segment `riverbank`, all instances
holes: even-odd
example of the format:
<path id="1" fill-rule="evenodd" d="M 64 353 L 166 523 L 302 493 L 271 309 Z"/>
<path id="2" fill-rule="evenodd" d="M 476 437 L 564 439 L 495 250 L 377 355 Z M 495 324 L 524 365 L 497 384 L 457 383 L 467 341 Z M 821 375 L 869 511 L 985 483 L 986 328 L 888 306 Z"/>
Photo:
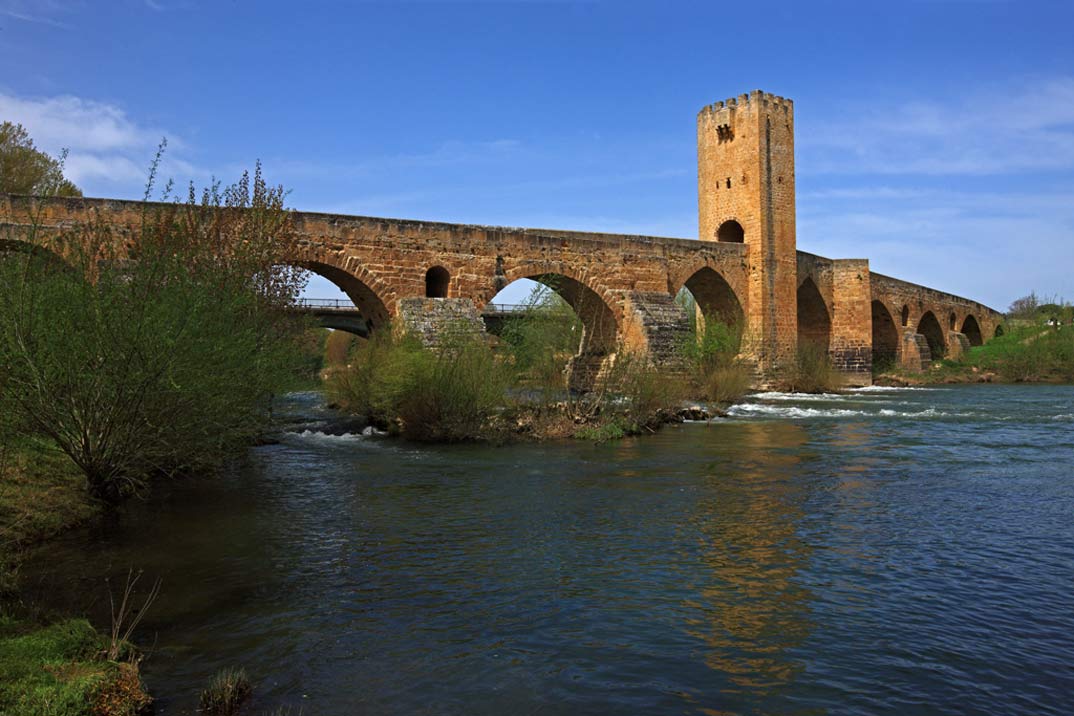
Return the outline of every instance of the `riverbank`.
<path id="1" fill-rule="evenodd" d="M 876 385 L 908 386 L 942 384 L 987 383 L 1028 383 L 1061 384 L 1074 382 L 1074 327 L 1056 328 L 1041 324 L 1025 324 L 1013 328 L 1006 334 L 995 338 L 982 346 L 973 347 L 958 360 L 936 360 L 925 372 L 913 373 L 897 370 L 880 371 L 873 377 Z"/>
<path id="2" fill-rule="evenodd" d="M 46 439 L 24 439 L 4 448 L 0 458 L 0 594 L 9 593 L 15 588 L 19 565 L 26 549 L 40 542 L 86 522 L 102 513 L 104 504 L 89 497 L 85 487 L 85 478 L 64 454 Z"/>
<path id="3" fill-rule="evenodd" d="M 37 615 L 32 605 L 22 604 L 15 599 L 21 565 L 31 547 L 102 516 L 103 504 L 88 497 L 83 476 L 64 454 L 44 440 L 25 439 L 7 447 L 0 463 L 0 593 L 8 598 L 0 611 L 0 714 L 47 714 L 55 716 L 126 716 L 140 713 L 150 702 L 139 675 L 138 661 L 129 645 L 115 644 L 84 619 Z"/>

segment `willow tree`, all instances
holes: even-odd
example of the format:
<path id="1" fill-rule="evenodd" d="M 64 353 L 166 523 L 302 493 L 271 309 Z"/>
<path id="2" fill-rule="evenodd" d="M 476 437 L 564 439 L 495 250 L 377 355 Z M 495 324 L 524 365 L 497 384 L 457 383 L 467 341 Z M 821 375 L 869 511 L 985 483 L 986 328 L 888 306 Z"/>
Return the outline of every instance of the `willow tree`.
<path id="1" fill-rule="evenodd" d="M 269 187 L 258 171 L 227 187 L 213 186 L 198 195 L 192 186 L 186 199 L 143 204 L 140 225 L 133 236 L 118 233 L 97 220 L 54 234 L 31 221 L 28 233 L 9 236 L 5 246 L 25 246 L 27 251 L 0 260 L 0 373 L 5 376 L 0 408 L 18 417 L 19 428 L 50 437 L 85 474 L 92 494 L 113 502 L 128 496 L 152 476 L 215 468 L 242 449 L 266 425 L 270 395 L 286 387 L 303 365 L 300 342 L 305 323 L 288 309 L 303 286 L 303 273 L 283 263 L 294 232 L 281 187 Z"/>

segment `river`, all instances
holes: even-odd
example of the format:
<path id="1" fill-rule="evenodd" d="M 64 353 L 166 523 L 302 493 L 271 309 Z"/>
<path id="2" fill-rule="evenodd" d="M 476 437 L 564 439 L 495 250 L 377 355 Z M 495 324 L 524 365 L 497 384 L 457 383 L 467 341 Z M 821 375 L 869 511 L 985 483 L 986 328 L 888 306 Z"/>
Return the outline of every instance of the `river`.
<path id="1" fill-rule="evenodd" d="M 277 444 L 252 449 L 244 467 L 226 476 L 171 483 L 109 522 L 44 546 L 27 568 L 30 595 L 55 607 L 87 611 L 107 625 L 106 573 L 120 580 L 131 565 L 164 582 L 135 639 L 151 651 L 142 670 L 163 714 L 192 713 L 199 689 L 223 666 L 242 666 L 255 683 L 257 713 L 287 704 L 308 714 L 1068 714 L 1074 703 L 1074 386 L 978 386 L 866 390 L 838 396 L 754 395 L 728 419 L 669 427 L 654 435 L 608 443 L 424 446 L 374 436 L 325 434 L 332 417 L 311 393 L 291 396 L 287 408 L 298 425 Z"/>

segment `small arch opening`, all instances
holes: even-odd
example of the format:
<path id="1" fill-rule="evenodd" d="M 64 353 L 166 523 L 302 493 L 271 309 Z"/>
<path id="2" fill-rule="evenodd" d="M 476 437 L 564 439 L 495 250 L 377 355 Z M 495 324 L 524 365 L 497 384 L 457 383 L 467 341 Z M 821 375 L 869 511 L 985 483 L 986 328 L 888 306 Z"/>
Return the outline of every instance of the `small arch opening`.
<path id="1" fill-rule="evenodd" d="M 949 323 L 951 331 L 957 330 L 957 318 L 956 313 L 952 312 L 949 317 Z"/>
<path id="2" fill-rule="evenodd" d="M 1005 333 L 1004 327 L 1001 325 L 997 325 L 994 333 L 994 337 L 997 338 L 1002 337 Z"/>
<path id="3" fill-rule="evenodd" d="M 429 298 L 446 298 L 448 294 L 450 275 L 446 268 L 439 266 L 434 266 L 427 270 L 425 277 L 425 284 L 426 288 L 425 295 Z"/>
<path id="4" fill-rule="evenodd" d="M 717 230 L 717 240 L 723 242 L 744 243 L 744 228 L 735 220 L 729 220 L 722 223 Z"/>
<path id="5" fill-rule="evenodd" d="M 932 312 L 928 311 L 922 317 L 918 326 L 917 332 L 925 337 L 930 353 L 930 360 L 940 360 L 946 355 L 946 342 L 940 323 Z"/>
<path id="6" fill-rule="evenodd" d="M 979 346 L 983 345 L 983 336 L 976 318 L 972 315 L 968 315 L 965 319 L 963 323 L 961 332 L 965 335 L 971 346 Z"/>
<path id="7" fill-rule="evenodd" d="M 890 313 L 881 301 L 874 300 L 871 305 L 872 321 L 872 341 L 873 363 L 874 369 L 884 369 L 894 365 L 897 357 L 899 342 L 898 331 Z"/>
<path id="8" fill-rule="evenodd" d="M 903 305 L 901 312 L 901 325 L 906 328 L 909 324 L 910 309 L 908 305 Z"/>
<path id="9" fill-rule="evenodd" d="M 825 301 L 813 279 L 809 277 L 797 289 L 797 306 L 798 346 L 812 345 L 824 353 L 829 351 L 831 336 L 831 317 Z"/>

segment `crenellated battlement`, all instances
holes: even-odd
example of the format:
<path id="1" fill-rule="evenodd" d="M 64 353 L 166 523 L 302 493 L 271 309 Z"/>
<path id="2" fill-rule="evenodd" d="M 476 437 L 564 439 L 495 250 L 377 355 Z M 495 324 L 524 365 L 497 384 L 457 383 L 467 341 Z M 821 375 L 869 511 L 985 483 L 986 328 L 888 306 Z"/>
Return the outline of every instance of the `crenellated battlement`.
<path id="1" fill-rule="evenodd" d="M 793 110 L 793 100 L 759 90 L 753 90 L 752 92 L 721 100 L 705 106 L 699 111 L 699 115 L 710 113 L 717 113 L 727 109 L 747 109 L 759 106 L 766 106 L 770 105 L 788 110 Z"/>

